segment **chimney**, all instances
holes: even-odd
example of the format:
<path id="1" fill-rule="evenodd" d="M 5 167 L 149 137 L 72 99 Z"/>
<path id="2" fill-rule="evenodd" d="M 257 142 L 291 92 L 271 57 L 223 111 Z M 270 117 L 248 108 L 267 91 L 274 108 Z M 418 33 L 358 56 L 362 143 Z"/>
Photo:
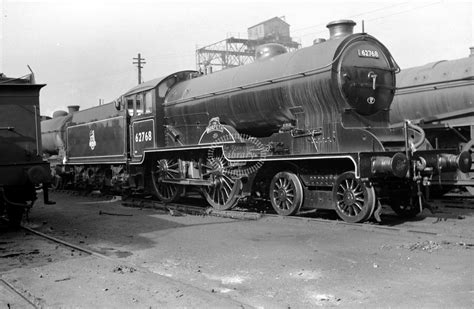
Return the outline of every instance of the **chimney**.
<path id="1" fill-rule="evenodd" d="M 75 112 L 79 111 L 80 106 L 78 105 L 71 105 L 66 108 L 68 108 L 68 112 L 69 114 L 73 114 Z"/>
<path id="2" fill-rule="evenodd" d="M 328 28 L 330 33 L 330 38 L 328 39 L 335 39 L 350 35 L 353 33 L 353 29 L 356 24 L 354 21 L 350 20 L 339 20 L 328 23 L 326 27 Z"/>

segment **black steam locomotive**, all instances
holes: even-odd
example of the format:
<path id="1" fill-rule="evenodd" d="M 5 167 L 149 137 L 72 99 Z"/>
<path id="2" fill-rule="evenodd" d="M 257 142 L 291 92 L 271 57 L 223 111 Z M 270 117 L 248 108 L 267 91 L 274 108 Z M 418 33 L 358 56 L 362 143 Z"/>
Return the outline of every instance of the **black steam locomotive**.
<path id="1" fill-rule="evenodd" d="M 36 187 L 50 181 L 50 168 L 49 163 L 43 160 L 41 144 L 39 96 L 40 89 L 45 85 L 35 83 L 32 74 L 21 78 L 10 78 L 0 73 L 0 205 L 0 216 L 6 214 L 11 224 L 15 226 L 19 224 L 25 209 L 31 208 L 36 198 Z"/>
<path id="2" fill-rule="evenodd" d="M 213 208 L 230 209 L 240 202 L 269 201 L 278 214 L 289 215 L 311 209 L 334 209 L 342 219 L 349 222 L 362 222 L 379 213 L 382 203 L 389 204 L 402 215 L 417 214 L 423 205 L 423 194 L 432 177 L 447 171 L 466 170 L 472 164 L 469 154 L 451 150 L 431 150 L 420 128 L 408 122 L 401 128 L 389 128 L 389 110 L 395 91 L 395 77 L 398 67 L 386 47 L 375 38 L 365 33 L 353 34 L 354 21 L 343 20 L 329 23 L 330 40 L 288 54 L 278 45 L 264 45 L 257 52 L 257 60 L 251 64 L 206 75 L 193 71 L 182 71 L 138 85 L 112 103 L 58 117 L 42 123 L 44 142 L 52 141 L 44 147 L 60 162 L 55 172 L 58 185 L 71 183 L 77 186 L 143 190 L 152 192 L 163 202 L 174 201 L 191 189 L 198 189 Z"/>
<path id="3" fill-rule="evenodd" d="M 463 151 L 469 151 L 474 158 L 474 59 L 473 54 L 474 48 L 472 48 L 471 56 L 449 61 L 445 60 L 403 70 L 397 77 L 397 92 L 390 113 L 390 119 L 394 126 L 403 124 L 404 119 L 410 119 L 424 129 L 426 137 L 435 148 L 442 149 L 457 148 Z M 455 186 L 465 187 L 470 194 L 474 196 L 474 167 L 471 168 L 469 173 L 446 173 L 442 179 L 437 180 L 436 184 L 441 186 L 441 192 L 448 191 Z"/>

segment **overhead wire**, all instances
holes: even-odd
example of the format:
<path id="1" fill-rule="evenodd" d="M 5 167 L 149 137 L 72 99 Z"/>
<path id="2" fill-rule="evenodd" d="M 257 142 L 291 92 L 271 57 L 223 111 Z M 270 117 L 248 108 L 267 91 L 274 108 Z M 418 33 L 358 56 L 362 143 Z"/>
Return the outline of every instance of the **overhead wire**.
<path id="1" fill-rule="evenodd" d="M 383 7 L 373 10 L 359 13 L 354 15 L 348 16 L 345 18 L 352 18 L 368 14 L 380 11 L 385 10 L 389 8 L 403 5 L 410 2 L 406 1 L 408 2 L 399 3 Z M 292 28 L 292 33 L 299 32 L 302 30 L 304 30 L 317 27 L 324 26 L 327 24 L 325 23 L 321 23 L 319 24 L 318 24 L 301 28 L 293 29 Z"/>
<path id="2" fill-rule="evenodd" d="M 416 7 L 408 10 L 402 11 L 387 15 L 373 18 L 372 19 L 368 19 L 367 21 L 371 21 L 379 19 L 393 16 L 401 14 L 408 12 L 413 11 L 416 9 L 419 9 L 431 6 L 442 3 L 442 1 L 438 1 L 433 3 L 432 3 Z"/>
<path id="3" fill-rule="evenodd" d="M 409 12 L 419 9 L 431 6 L 442 3 L 442 1 L 438 1 L 436 2 L 435 2 L 419 6 L 413 7 L 409 9 L 392 13 L 385 15 L 372 18 L 368 19 L 365 19 L 365 21 L 372 21 L 393 16 L 398 15 Z M 300 35 L 300 39 L 302 37 L 306 37 L 310 35 L 313 35 L 326 32 L 326 30 L 320 30 L 322 31 L 313 32 Z M 353 18 L 353 17 L 365 15 L 367 13 L 360 13 L 360 14 L 347 17 L 348 18 Z M 402 4 L 405 4 L 410 2 L 406 2 Z"/>

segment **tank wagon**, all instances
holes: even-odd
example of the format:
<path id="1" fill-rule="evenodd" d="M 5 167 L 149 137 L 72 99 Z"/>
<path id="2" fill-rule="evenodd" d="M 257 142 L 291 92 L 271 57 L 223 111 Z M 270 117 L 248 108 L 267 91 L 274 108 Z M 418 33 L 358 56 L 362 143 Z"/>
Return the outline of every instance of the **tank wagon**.
<path id="1" fill-rule="evenodd" d="M 440 149 L 458 148 L 462 151 L 469 151 L 474 157 L 474 65 L 473 48 L 471 48 L 471 56 L 454 60 L 443 60 L 417 67 L 405 69 L 397 76 L 397 92 L 390 113 L 390 120 L 393 126 L 402 126 L 405 119 L 410 119 L 424 129 L 426 137 L 435 148 Z M 468 173 L 457 173 L 445 174 L 443 179 L 438 179 L 435 183 L 441 185 L 441 192 L 446 192 L 454 186 L 465 186 L 470 193 L 474 195 L 474 165 Z"/>
<path id="2" fill-rule="evenodd" d="M 75 112 L 66 128 L 66 148 L 62 173 L 79 184 L 94 184 L 153 192 L 162 202 L 174 201 L 191 189 L 198 189 L 213 208 L 229 209 L 241 202 L 268 201 L 279 215 L 291 215 L 305 210 L 334 209 L 342 219 L 349 222 L 363 222 L 379 212 L 383 203 L 389 204 L 402 215 L 417 214 L 424 205 L 423 194 L 431 178 L 447 171 L 465 171 L 471 164 L 470 155 L 452 149 L 432 150 L 421 129 L 409 122 L 399 128 L 389 128 L 389 110 L 395 91 L 395 75 L 399 69 L 386 47 L 375 38 L 365 33 L 353 34 L 354 21 L 343 20 L 329 23 L 330 40 L 288 54 L 276 45 L 264 45 L 257 52 L 258 58 L 254 63 L 206 75 L 193 71 L 181 71 L 138 85 L 112 103 L 91 109 Z"/>
<path id="3" fill-rule="evenodd" d="M 21 78 L 10 78 L 0 73 L 0 198 L 0 216 L 6 214 L 11 225 L 18 225 L 25 210 L 31 208 L 37 197 L 35 188 L 40 185 L 49 182 L 49 163 L 43 160 L 42 156 L 40 122 L 39 93 L 44 84 L 36 84 L 32 74 Z"/>

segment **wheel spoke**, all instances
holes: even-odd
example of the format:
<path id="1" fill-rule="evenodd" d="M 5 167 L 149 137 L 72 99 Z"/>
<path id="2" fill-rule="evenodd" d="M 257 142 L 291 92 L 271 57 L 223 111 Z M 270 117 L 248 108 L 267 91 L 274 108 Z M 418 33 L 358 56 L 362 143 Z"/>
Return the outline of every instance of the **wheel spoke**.
<path id="1" fill-rule="evenodd" d="M 301 183 L 298 177 L 294 174 L 290 172 L 278 172 L 273 178 L 270 184 L 270 188 L 269 193 L 270 201 L 274 210 L 279 214 L 284 216 L 291 215 L 295 213 L 299 210 L 303 203 L 303 192 Z"/>
<path id="2" fill-rule="evenodd" d="M 209 179 L 214 179 L 214 184 L 210 187 L 203 190 L 203 192 L 209 204 L 213 207 L 220 210 L 226 210 L 231 208 L 237 204 L 240 193 L 241 192 L 234 187 L 241 185 L 231 176 L 235 173 L 231 171 L 238 170 L 239 166 L 230 166 L 224 157 L 218 157 L 210 158 L 207 163 L 202 165 L 204 178 Z"/>
<path id="3" fill-rule="evenodd" d="M 358 210 L 359 213 L 362 209 L 363 207 L 363 204 L 356 202 L 353 204 L 355 208 L 356 206 Z"/>
<path id="4" fill-rule="evenodd" d="M 283 180 L 282 179 L 278 179 L 278 182 L 276 184 L 277 189 L 281 189 L 283 185 L 281 184 L 283 184 Z"/>
<path id="5" fill-rule="evenodd" d="M 343 207 L 341 208 L 346 212 L 347 212 L 349 208 L 349 205 L 344 202 L 342 202 Z"/>
<path id="6" fill-rule="evenodd" d="M 338 177 L 333 189 L 333 197 L 335 201 L 335 209 L 339 215 L 344 221 L 351 222 L 362 222 L 368 219 L 372 214 L 375 208 L 375 191 L 373 187 L 367 187 L 365 183 L 355 177 L 354 172 L 345 172 Z"/>
<path id="7" fill-rule="evenodd" d="M 345 190 L 344 188 L 345 191 L 350 188 L 349 182 L 350 181 L 346 179 L 345 182 Z"/>
<path id="8" fill-rule="evenodd" d="M 217 196 L 218 190 L 215 188 L 212 189 L 213 195 L 213 200 L 216 201 L 217 200 Z"/>
<path id="9" fill-rule="evenodd" d="M 155 190 L 155 194 L 161 201 L 166 202 L 170 202 L 175 200 L 179 197 L 181 188 L 179 185 L 168 183 L 161 182 L 166 179 L 176 179 L 180 177 L 179 162 L 176 160 L 161 159 L 156 161 L 156 165 L 154 167 L 152 171 L 152 182 Z"/>

